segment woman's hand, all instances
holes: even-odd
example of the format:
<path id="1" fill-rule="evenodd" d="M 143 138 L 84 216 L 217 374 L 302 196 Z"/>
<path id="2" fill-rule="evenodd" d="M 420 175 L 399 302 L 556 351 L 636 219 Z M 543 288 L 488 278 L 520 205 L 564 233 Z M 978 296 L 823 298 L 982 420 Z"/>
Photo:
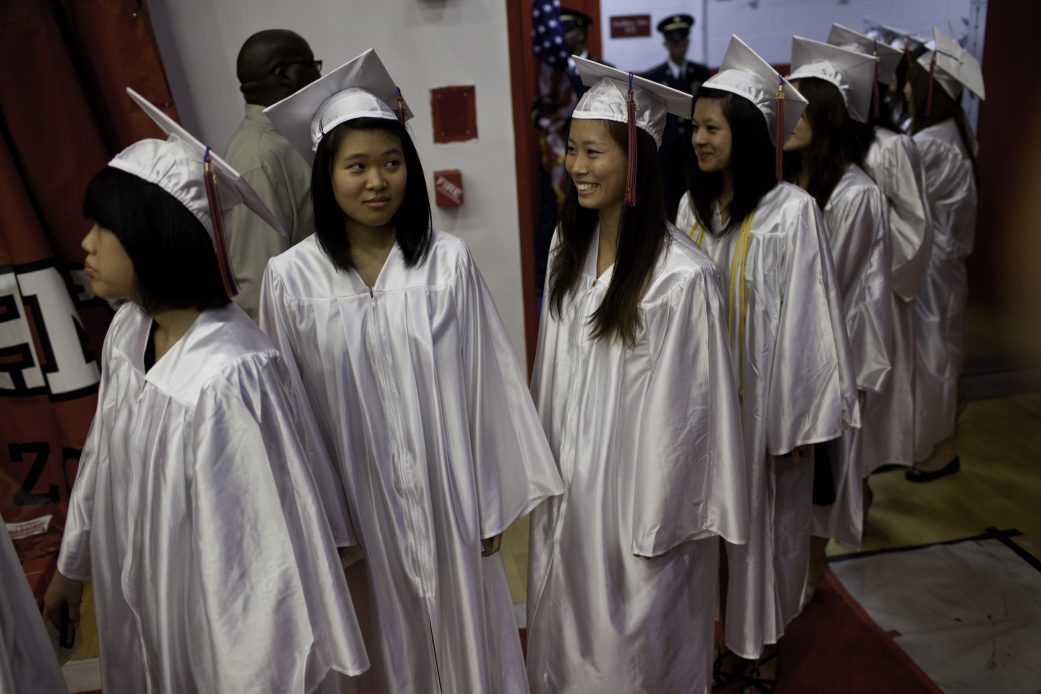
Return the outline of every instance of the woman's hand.
<path id="1" fill-rule="evenodd" d="M 494 536 L 482 540 L 482 556 L 485 557 L 498 553 L 501 547 L 502 535 L 501 533 Z"/>
<path id="2" fill-rule="evenodd" d="M 58 628 L 61 629 L 61 607 L 68 604 L 69 620 L 71 627 L 78 630 L 80 622 L 80 608 L 84 582 L 67 578 L 56 570 L 45 594 L 44 603 L 44 619 L 51 622 Z"/>

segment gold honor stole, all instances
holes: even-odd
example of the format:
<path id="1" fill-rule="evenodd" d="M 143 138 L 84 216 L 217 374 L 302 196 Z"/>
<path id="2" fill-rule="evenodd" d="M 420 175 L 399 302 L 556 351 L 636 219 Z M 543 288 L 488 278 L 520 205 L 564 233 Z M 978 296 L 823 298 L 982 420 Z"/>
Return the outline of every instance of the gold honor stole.
<path id="1" fill-rule="evenodd" d="M 739 350 L 743 348 L 746 317 L 745 288 L 745 269 L 749 243 L 750 231 L 753 215 L 749 214 L 742 223 L 739 231 L 738 240 L 732 256 L 728 286 L 727 317 L 728 336 L 732 341 L 733 316 L 735 301 L 735 277 L 739 277 L 739 283 L 736 291 L 739 310 Z M 687 235 L 701 248 L 706 230 L 696 219 Z"/>

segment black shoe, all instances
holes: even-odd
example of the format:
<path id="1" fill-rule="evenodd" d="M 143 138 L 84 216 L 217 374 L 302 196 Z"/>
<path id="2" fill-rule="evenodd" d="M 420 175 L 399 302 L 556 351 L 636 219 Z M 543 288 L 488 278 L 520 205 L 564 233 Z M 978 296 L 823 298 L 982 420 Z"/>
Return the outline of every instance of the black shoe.
<path id="1" fill-rule="evenodd" d="M 952 461 L 942 468 L 938 470 L 930 472 L 923 471 L 915 467 L 912 467 L 906 470 L 905 475 L 906 479 L 912 482 L 928 482 L 960 471 L 960 458 L 956 456 Z"/>

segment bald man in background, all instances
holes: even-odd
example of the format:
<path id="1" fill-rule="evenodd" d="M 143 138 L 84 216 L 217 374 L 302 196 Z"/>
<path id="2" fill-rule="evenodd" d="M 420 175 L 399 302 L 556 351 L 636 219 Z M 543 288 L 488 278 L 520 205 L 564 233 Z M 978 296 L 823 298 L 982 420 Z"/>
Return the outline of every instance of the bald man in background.
<path id="1" fill-rule="evenodd" d="M 310 196 L 310 166 L 274 127 L 263 113 L 263 109 L 294 93 L 320 76 L 321 61 L 316 61 L 308 43 L 296 33 L 286 30 L 264 30 L 249 37 L 240 50 L 237 60 L 237 74 L 245 103 L 245 116 L 229 142 L 225 158 L 247 181 L 282 222 L 288 237 L 281 237 L 262 220 L 244 206 L 237 207 L 227 232 L 230 258 L 240 290 L 234 301 L 256 321 L 257 317 L 260 285 L 268 259 L 281 253 L 315 231 Z"/>

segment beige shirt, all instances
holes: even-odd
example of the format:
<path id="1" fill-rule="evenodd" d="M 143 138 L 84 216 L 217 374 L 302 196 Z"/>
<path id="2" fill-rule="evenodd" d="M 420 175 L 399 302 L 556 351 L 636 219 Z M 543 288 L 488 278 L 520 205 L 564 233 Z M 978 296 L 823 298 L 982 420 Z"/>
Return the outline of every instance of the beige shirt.
<path id="1" fill-rule="evenodd" d="M 310 197 L 310 168 L 304 159 L 273 126 L 259 105 L 245 104 L 245 116 L 229 142 L 225 158 L 244 177 L 270 209 L 282 222 L 288 238 L 281 236 L 258 216 L 243 206 L 235 207 L 227 233 L 230 258 L 240 290 L 234 301 L 256 321 L 261 281 L 268 259 L 279 254 L 314 232 L 314 221 Z"/>

